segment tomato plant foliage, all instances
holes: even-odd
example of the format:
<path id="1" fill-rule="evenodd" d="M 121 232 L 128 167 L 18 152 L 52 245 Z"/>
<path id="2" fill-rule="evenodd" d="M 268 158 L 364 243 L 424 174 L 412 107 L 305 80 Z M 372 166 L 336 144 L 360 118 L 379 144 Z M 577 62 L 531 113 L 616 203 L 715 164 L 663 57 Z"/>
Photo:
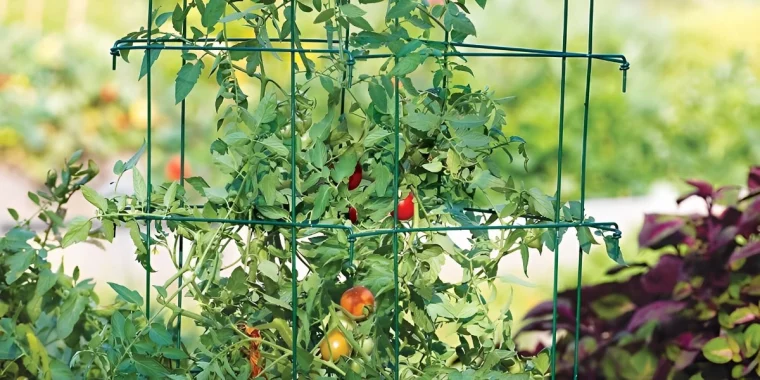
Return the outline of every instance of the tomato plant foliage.
<path id="1" fill-rule="evenodd" d="M 182 52 L 187 63 L 177 73 L 175 99 L 178 103 L 190 94 L 200 75 L 214 75 L 219 86 L 214 102 L 219 136 L 210 146 L 210 158 L 227 183 L 213 186 L 199 176 L 186 179 L 187 186 L 176 183 L 151 184 L 135 166 L 140 154 L 113 169 L 120 176 L 131 171 L 136 194 L 97 201 L 99 217 L 110 240 L 116 227 L 126 227 L 137 248 L 137 259 L 149 272 L 151 254 L 170 255 L 177 271 L 163 284 L 155 285 L 157 308 L 146 314 L 136 291 L 112 285 L 126 305 L 111 315 L 109 340 L 98 354 L 108 359 L 96 370 L 113 377 L 140 375 L 177 378 L 246 378 L 253 374 L 265 378 L 318 377 L 363 378 L 473 378 L 494 379 L 543 377 L 548 367 L 546 351 L 528 359 L 515 352 L 508 307 L 494 318 L 488 306 L 495 296 L 498 265 L 504 256 L 520 251 L 527 266 L 527 244 L 552 245 L 557 236 L 552 230 L 530 235 L 523 229 L 497 231 L 469 230 L 466 248 L 456 244 L 447 234 L 438 232 L 376 233 L 394 228 L 395 201 L 405 201 L 401 225 L 420 227 L 538 224 L 554 219 L 555 200 L 536 189 L 526 189 L 503 174 L 521 154 L 527 167 L 526 141 L 505 133 L 506 116 L 499 106 L 507 98 L 461 83 L 473 74 L 453 46 L 431 40 L 446 31 L 455 42 L 477 34 L 467 7 L 486 7 L 486 0 L 431 3 L 417 0 L 303 1 L 290 1 L 194 1 L 185 9 L 178 5 L 170 14 L 156 14 L 152 37 L 162 44 L 180 41 L 193 49 Z M 267 77 L 267 66 L 292 54 L 254 49 L 217 50 L 210 46 L 268 48 L 292 38 L 295 83 Z M 339 305 L 342 293 L 358 284 L 373 294 L 375 303 L 360 318 L 352 317 Z M 316 58 L 308 54 L 294 16 L 324 27 L 327 49 Z M 190 322 L 204 331 L 195 347 L 171 344 L 178 318 Z M 320 346 L 328 336 L 345 337 L 347 355 L 319 355 Z M 460 265 L 464 276 L 455 282 L 442 281 L 440 274 L 446 261 Z M 561 220 L 578 221 L 582 216 L 576 203 L 562 206 Z M 382 61 L 375 73 L 362 73 L 360 68 L 378 50 Z M 254 31 L 250 40 L 227 36 L 233 24 Z M 386 11 L 383 22 L 375 27 L 365 16 L 378 8 Z M 184 20 L 199 16 L 201 25 L 191 25 L 189 38 L 180 34 Z M 260 82 L 256 96 L 245 93 L 242 78 Z M 175 304 L 180 297 L 191 297 L 198 307 L 182 309 Z M 143 60 L 143 74 L 155 62 L 158 49 Z M 587 247 L 596 242 L 585 227 L 579 231 Z M 224 266 L 221 259 L 235 251 L 234 264 Z M 132 40 L 146 37 L 145 29 L 127 35 Z M 358 217 L 354 224 L 346 217 L 350 207 Z"/>

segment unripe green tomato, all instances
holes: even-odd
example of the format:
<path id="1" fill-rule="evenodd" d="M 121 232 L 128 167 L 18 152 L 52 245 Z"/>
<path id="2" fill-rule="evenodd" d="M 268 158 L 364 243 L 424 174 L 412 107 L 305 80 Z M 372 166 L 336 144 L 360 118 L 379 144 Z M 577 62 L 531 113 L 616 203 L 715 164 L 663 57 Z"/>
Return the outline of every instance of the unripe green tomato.
<path id="1" fill-rule="evenodd" d="M 362 352 L 366 355 L 370 355 L 373 351 L 374 349 L 375 343 L 373 339 L 369 337 L 365 337 L 360 343 Z"/>
<path id="2" fill-rule="evenodd" d="M 301 116 L 296 117 L 296 125 L 297 129 L 301 134 L 306 133 L 306 132 L 312 125 L 312 119 L 311 115 L 306 115 L 302 117 L 299 117 Z"/>
<path id="3" fill-rule="evenodd" d="M 353 330 L 355 326 L 355 322 L 350 319 L 350 318 L 343 313 L 337 313 L 338 315 L 338 320 L 341 325 L 348 331 L 353 331 Z"/>
<path id="4" fill-rule="evenodd" d="M 301 149 L 308 149 L 311 147 L 312 141 L 312 140 L 309 134 L 307 133 L 301 135 Z"/>
<path id="5" fill-rule="evenodd" d="M 541 234 L 542 235 L 543 234 L 543 230 L 539 230 L 528 233 L 525 239 L 528 247 L 536 249 L 538 249 L 542 248 Z"/>
<path id="6" fill-rule="evenodd" d="M 350 366 L 351 370 L 357 374 L 361 374 L 362 372 L 362 364 L 359 359 L 352 359 L 351 362 Z"/>

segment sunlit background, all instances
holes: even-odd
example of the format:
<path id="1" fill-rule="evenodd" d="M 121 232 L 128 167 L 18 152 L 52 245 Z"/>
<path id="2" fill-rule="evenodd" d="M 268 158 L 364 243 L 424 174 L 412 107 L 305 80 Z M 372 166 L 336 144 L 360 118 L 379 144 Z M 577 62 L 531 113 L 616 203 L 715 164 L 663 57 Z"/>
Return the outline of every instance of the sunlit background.
<path id="1" fill-rule="evenodd" d="M 622 76 L 617 64 L 593 62 L 587 186 L 588 213 L 597 219 L 621 223 L 625 259 L 640 260 L 635 239 L 645 212 L 695 211 L 688 203 L 677 210 L 674 199 L 683 190 L 682 179 L 697 177 L 721 184 L 743 184 L 748 165 L 760 163 L 760 38 L 760 2 L 751 0 L 609 0 L 596 2 L 594 52 L 624 53 L 631 63 L 626 94 L 621 93 Z M 127 158 L 143 143 L 147 125 L 145 81 L 137 81 L 142 52 L 133 51 L 128 64 L 119 59 L 117 71 L 112 71 L 109 50 L 114 40 L 146 24 L 147 1 L 39 0 L 0 0 L 0 208 L 14 207 L 24 216 L 34 211 L 25 193 L 40 184 L 48 168 L 58 166 L 77 148 L 100 164 L 99 191 L 111 191 L 113 162 Z M 475 87 L 487 86 L 502 96 L 517 96 L 507 107 L 510 133 L 528 140 L 529 174 L 522 173 L 522 164 L 515 164 L 514 174 L 550 193 L 556 183 L 560 60 L 512 60 L 474 59 Z M 479 43 L 527 47 L 562 49 L 562 2 L 558 0 L 491 0 L 487 12 L 475 11 Z M 153 70 L 154 181 L 161 181 L 168 160 L 179 151 L 179 108 L 173 104 L 173 81 L 180 63 L 180 56 L 165 52 Z M 139 289 L 145 274 L 133 258 L 131 242 L 122 236 L 106 248 L 78 246 L 64 253 L 67 268 L 79 265 L 83 277 L 93 277 L 104 294 L 106 280 L 130 284 Z M 563 161 L 563 200 L 577 199 L 580 193 L 581 138 L 586 60 L 570 60 L 568 67 L 565 143 Z M 215 131 L 213 103 L 203 97 L 204 83 L 199 84 L 188 102 L 188 161 L 193 175 L 213 176 L 207 148 Z M 514 285 L 513 311 L 518 320 L 525 310 L 551 295 L 552 254 L 533 255 L 527 280 L 518 256 L 501 270 L 522 279 Z M 587 50 L 589 2 L 570 1 L 569 50 L 583 52 Z M 560 286 L 574 286 L 578 246 L 569 238 L 560 251 Z M 584 259 L 584 281 L 601 281 L 603 269 L 613 264 L 600 248 Z M 76 215 L 93 213 L 84 200 L 75 200 L 69 213 Z M 0 215 L 0 231 L 11 227 L 10 216 Z M 166 12 L 173 8 L 174 1 L 153 1 Z M 317 34 L 321 27 L 306 25 L 303 32 Z M 282 64 L 273 75 L 285 75 L 288 64 Z M 216 92 L 210 80 L 206 79 L 205 92 Z"/>

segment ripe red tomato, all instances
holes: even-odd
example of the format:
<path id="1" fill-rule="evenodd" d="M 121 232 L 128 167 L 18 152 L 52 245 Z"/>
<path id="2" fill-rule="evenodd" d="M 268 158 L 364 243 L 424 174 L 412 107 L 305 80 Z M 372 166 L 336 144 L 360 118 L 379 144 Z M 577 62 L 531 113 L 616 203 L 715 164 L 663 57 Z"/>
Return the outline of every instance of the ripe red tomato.
<path id="1" fill-rule="evenodd" d="M 409 195 L 398 203 L 398 219 L 402 221 L 411 219 L 414 215 L 414 198 L 413 193 L 410 192 Z M 393 210 L 390 215 L 393 216 Z"/>
<path id="2" fill-rule="evenodd" d="M 338 329 L 333 329 L 325 338 L 320 345 L 320 351 L 323 360 L 335 362 L 339 360 L 341 356 L 349 356 L 351 352 L 351 347 L 342 332 Z"/>
<path id="3" fill-rule="evenodd" d="M 357 162 L 354 173 L 349 177 L 348 186 L 348 190 L 353 190 L 357 188 L 361 182 L 363 173 L 361 165 Z"/>
<path id="4" fill-rule="evenodd" d="M 174 155 L 168 162 L 165 169 L 165 175 L 168 181 L 179 181 L 181 174 L 181 157 L 178 155 Z M 190 165 L 185 162 L 184 174 L 185 178 L 189 178 L 191 174 Z"/>
<path id="5" fill-rule="evenodd" d="M 352 207 L 349 207 L 348 216 L 349 220 L 353 223 L 351 224 L 357 224 L 358 220 L 358 214 L 356 208 Z"/>
<path id="6" fill-rule="evenodd" d="M 345 291 L 341 297 L 340 304 L 345 310 L 353 316 L 359 318 L 363 318 L 373 312 L 375 307 L 375 298 L 371 291 L 365 287 L 361 286 L 355 286 Z"/>

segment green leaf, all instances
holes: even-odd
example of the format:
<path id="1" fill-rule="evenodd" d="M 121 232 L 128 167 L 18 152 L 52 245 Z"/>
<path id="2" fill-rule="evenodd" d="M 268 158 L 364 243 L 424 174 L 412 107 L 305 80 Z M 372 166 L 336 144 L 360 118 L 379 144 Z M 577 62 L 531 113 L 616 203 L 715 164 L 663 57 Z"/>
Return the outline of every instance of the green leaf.
<path id="1" fill-rule="evenodd" d="M 384 87 L 376 83 L 372 82 L 368 85 L 369 94 L 376 111 L 386 114 L 388 113 L 388 98 L 387 93 Z"/>
<path id="2" fill-rule="evenodd" d="M 166 290 L 163 286 L 155 285 L 153 285 L 157 292 L 161 297 L 165 299 L 168 295 L 167 291 Z"/>
<path id="3" fill-rule="evenodd" d="M 263 177 L 259 184 L 259 188 L 265 199 L 266 204 L 270 206 L 274 205 L 277 190 L 277 186 L 280 184 L 276 174 L 270 173 Z"/>
<path id="4" fill-rule="evenodd" d="M 84 296 L 77 292 L 71 292 L 61 307 L 60 314 L 56 326 L 56 334 L 59 339 L 64 339 L 71 334 L 82 313 L 90 301 L 89 297 Z"/>
<path id="5" fill-rule="evenodd" d="M 10 256 L 6 253 L 3 252 L 5 264 L 9 266 L 9 270 L 5 274 L 5 282 L 9 285 L 16 281 L 30 266 L 35 255 L 35 251 L 30 249 L 24 249 Z"/>
<path id="6" fill-rule="evenodd" d="M 201 74 L 203 67 L 202 61 L 198 61 L 197 63 L 187 63 L 181 67 L 175 80 L 175 104 L 178 104 L 186 98 L 196 84 Z"/>
<path id="7" fill-rule="evenodd" d="M 121 161 L 117 161 L 114 167 L 114 174 L 120 175 L 129 170 L 135 167 L 139 160 L 139 159 L 145 151 L 147 146 L 147 141 L 144 140 L 143 143 L 136 153 L 125 163 Z"/>
<path id="8" fill-rule="evenodd" d="M 145 202 L 147 199 L 147 193 L 148 191 L 146 182 L 139 170 L 135 168 L 132 170 L 133 176 L 133 182 L 134 196 L 141 202 Z"/>
<path id="9" fill-rule="evenodd" d="M 488 146 L 490 142 L 490 137 L 479 132 L 469 130 L 465 130 L 457 133 L 457 138 L 462 146 L 473 148 L 479 148 Z"/>
<path id="10" fill-rule="evenodd" d="M 328 8 L 323 11 L 315 18 L 314 23 L 317 24 L 325 22 L 331 19 L 335 14 L 335 8 Z"/>
<path id="11" fill-rule="evenodd" d="M 39 296 L 43 296 L 51 289 L 54 287 L 58 279 L 58 274 L 53 272 L 49 269 L 46 268 L 40 272 L 35 290 L 35 295 Z"/>
<path id="12" fill-rule="evenodd" d="M 358 27 L 359 28 L 366 31 L 372 31 L 374 30 L 371 25 L 367 20 L 362 17 L 355 17 L 351 18 L 347 18 L 347 21 L 351 24 Z"/>
<path id="13" fill-rule="evenodd" d="M 375 145 L 390 135 L 391 133 L 380 127 L 375 127 L 377 128 L 372 129 L 365 138 L 363 144 L 366 147 L 371 147 Z"/>
<path id="14" fill-rule="evenodd" d="M 331 187 L 328 185 L 322 185 L 319 189 L 317 194 L 315 198 L 314 205 L 311 216 L 311 220 L 317 220 L 321 218 L 325 211 L 328 205 L 331 200 Z"/>
<path id="15" fill-rule="evenodd" d="M 277 155 L 285 157 L 287 156 L 289 151 L 285 146 L 280 139 L 273 135 L 270 136 L 260 141 L 260 143 L 267 147 L 270 151 Z"/>
<path id="16" fill-rule="evenodd" d="M 733 357 L 733 352 L 729 345 L 728 338 L 726 337 L 716 337 L 707 342 L 702 348 L 702 352 L 707 359 L 713 363 L 722 364 L 728 363 Z"/>
<path id="17" fill-rule="evenodd" d="M 161 27 L 165 22 L 171 18 L 172 14 L 172 12 L 168 12 L 161 14 L 156 18 L 155 25 L 157 27 Z"/>
<path id="18" fill-rule="evenodd" d="M 177 183 L 176 181 L 171 184 L 164 195 L 164 197 L 163 201 L 164 207 L 169 208 L 174 201 L 176 197 L 178 186 L 178 181 Z"/>
<path id="19" fill-rule="evenodd" d="M 367 14 L 367 12 L 353 4 L 345 4 L 338 7 L 343 15 L 350 18 L 359 17 L 361 17 Z"/>
<path id="20" fill-rule="evenodd" d="M 14 209 L 12 208 L 8 208 L 8 211 L 14 221 L 18 221 L 19 217 L 19 216 L 18 212 Z"/>
<path id="21" fill-rule="evenodd" d="M 532 208 L 540 215 L 551 220 L 554 220 L 555 212 L 552 201 L 548 196 L 544 194 L 537 188 L 531 188 L 528 192 L 529 198 L 529 202 Z"/>
<path id="22" fill-rule="evenodd" d="M 100 211 L 105 212 L 107 211 L 108 204 L 106 199 L 98 194 L 95 190 L 85 185 L 84 184 L 81 188 L 82 193 L 85 199 L 93 205 L 97 207 Z"/>
<path id="23" fill-rule="evenodd" d="M 441 118 L 437 115 L 425 113 L 412 112 L 401 119 L 401 121 L 411 127 L 420 131 L 426 132 L 431 130 L 440 127 L 441 123 Z"/>
<path id="24" fill-rule="evenodd" d="M 225 23 L 238 20 L 243 18 L 249 14 L 251 14 L 256 11 L 264 8 L 268 5 L 264 4 L 256 4 L 252 6 L 241 12 L 232 13 L 220 19 L 220 22 Z"/>
<path id="25" fill-rule="evenodd" d="M 522 263 L 525 276 L 528 277 L 528 275 L 529 253 L 528 246 L 522 243 L 520 247 Z"/>
<path id="26" fill-rule="evenodd" d="M 68 230 L 64 236 L 62 242 L 62 247 L 66 248 L 76 243 L 82 242 L 86 240 L 92 227 L 92 222 L 88 219 L 75 219 L 70 226 Z"/>
<path id="27" fill-rule="evenodd" d="M 279 281 L 279 270 L 278 266 L 274 263 L 270 261 L 266 260 L 259 261 L 258 271 L 263 275 L 276 282 Z"/>
<path id="28" fill-rule="evenodd" d="M 744 357 L 750 357 L 756 353 L 760 350 L 760 324 L 755 323 L 751 325 L 745 330 L 743 335 L 744 339 Z"/>
<path id="29" fill-rule="evenodd" d="M 604 320 L 613 320 L 635 309 L 636 305 L 632 303 L 628 297 L 622 294 L 608 294 L 591 302 L 590 306 L 594 313 Z"/>
<path id="30" fill-rule="evenodd" d="M 449 171 L 453 175 L 457 175 L 461 167 L 461 159 L 458 153 L 453 149 L 449 149 L 447 153 L 446 165 Z"/>
<path id="31" fill-rule="evenodd" d="M 265 218 L 277 220 L 282 219 L 286 219 L 289 217 L 289 213 L 281 206 L 259 206 L 255 209 L 262 214 Z"/>
<path id="32" fill-rule="evenodd" d="M 330 107 L 328 111 L 324 118 L 315 124 L 310 128 L 308 132 L 313 141 L 318 141 L 323 142 L 330 134 L 331 128 L 335 118 L 336 112 L 334 107 Z"/>
<path id="33" fill-rule="evenodd" d="M 424 61 L 427 57 L 417 53 L 414 53 L 400 58 L 398 62 L 391 71 L 389 75 L 396 76 L 404 76 L 416 70 Z"/>
<path id="34" fill-rule="evenodd" d="M 213 27 L 220 19 L 224 13 L 227 4 L 227 0 L 210 0 L 206 6 L 202 16 L 201 22 L 204 27 L 209 28 Z"/>
<path id="35" fill-rule="evenodd" d="M 140 306 L 142 305 L 144 301 L 140 294 L 136 291 L 130 289 L 122 285 L 108 282 L 109 286 L 124 300 L 130 303 Z"/>
<path id="36" fill-rule="evenodd" d="M 204 193 L 209 201 L 216 204 L 226 204 L 227 199 L 229 195 L 226 189 L 219 187 L 210 187 L 208 188 L 204 188 Z"/>
<path id="37" fill-rule="evenodd" d="M 149 70 L 158 58 L 162 50 L 160 49 L 152 49 L 144 55 L 139 75 L 139 79 L 141 79 L 147 74 Z M 160 45 L 159 43 L 155 45 Z"/>
<path id="38" fill-rule="evenodd" d="M 180 349 L 175 347 L 168 346 L 163 348 L 159 351 L 165 358 L 173 360 L 182 360 L 188 358 L 188 355 L 184 351 Z"/>
<path id="39" fill-rule="evenodd" d="M 257 127 L 270 122 L 276 119 L 277 114 L 276 110 L 277 104 L 277 100 L 275 96 L 271 93 L 267 93 L 260 101 L 252 115 L 256 126 Z"/>
<path id="40" fill-rule="evenodd" d="M 123 340 L 126 337 L 125 332 L 125 328 L 126 320 L 124 316 L 121 311 L 117 310 L 112 314 L 111 321 L 111 326 L 113 335 L 118 338 Z"/>
<path id="41" fill-rule="evenodd" d="M 589 227 L 581 227 L 577 229 L 577 235 L 579 242 L 580 246 L 585 253 L 589 253 L 592 245 L 598 244 L 594 237 L 592 232 L 591 232 Z"/>
<path id="42" fill-rule="evenodd" d="M 353 150 L 349 150 L 341 156 L 331 173 L 331 176 L 335 182 L 340 182 L 354 173 L 358 159 L 356 154 Z"/>
<path id="43" fill-rule="evenodd" d="M 464 302 L 464 301 L 457 304 L 452 304 L 448 301 L 444 301 L 441 303 L 433 303 L 428 305 L 427 308 L 428 313 L 433 320 L 440 317 L 451 319 L 465 319 L 474 316 L 478 311 L 478 307 L 473 303 Z"/>
<path id="44" fill-rule="evenodd" d="M 442 162 L 438 161 L 434 161 L 422 165 L 425 169 L 431 172 L 437 173 L 441 171 L 443 169 L 443 165 Z"/>
<path id="45" fill-rule="evenodd" d="M 417 4 L 410 0 L 398 0 L 394 6 L 389 9 L 386 15 L 386 20 L 390 20 L 396 18 L 403 18 L 409 16 L 411 12 L 415 9 Z"/>
<path id="46" fill-rule="evenodd" d="M 626 265 L 619 245 L 619 239 L 612 236 L 605 236 L 604 239 L 605 245 L 607 252 L 608 256 L 614 261 L 620 265 Z"/>
<path id="47" fill-rule="evenodd" d="M 309 158 L 312 165 L 317 168 L 321 168 L 325 166 L 327 161 L 327 149 L 325 144 L 321 142 L 316 141 L 313 146 L 308 152 Z"/>
<path id="48" fill-rule="evenodd" d="M 159 346 L 167 346 L 173 344 L 171 332 L 170 334 L 164 325 L 160 323 L 154 323 L 150 325 L 149 335 L 150 339 Z"/>
<path id="49" fill-rule="evenodd" d="M 142 355 L 133 355 L 132 357 L 136 368 L 139 373 L 149 378 L 162 378 L 169 374 L 168 370 L 157 361 L 149 357 Z M 224 0 L 218 0 L 221 1 L 226 1 Z"/>
<path id="50" fill-rule="evenodd" d="M 551 359 L 550 352 L 550 348 L 545 348 L 537 355 L 532 360 L 536 369 L 541 375 L 548 373 L 550 366 Z"/>
<path id="51" fill-rule="evenodd" d="M 378 163 L 372 166 L 372 174 L 375 180 L 375 190 L 378 197 L 384 196 L 389 185 L 392 181 L 392 174 L 388 168 L 381 164 Z"/>
<path id="52" fill-rule="evenodd" d="M 456 129 L 466 129 L 478 127 L 483 126 L 487 123 L 489 117 L 472 114 L 468 114 L 463 116 L 455 115 L 447 115 L 445 119 L 449 124 L 452 127 Z"/>

